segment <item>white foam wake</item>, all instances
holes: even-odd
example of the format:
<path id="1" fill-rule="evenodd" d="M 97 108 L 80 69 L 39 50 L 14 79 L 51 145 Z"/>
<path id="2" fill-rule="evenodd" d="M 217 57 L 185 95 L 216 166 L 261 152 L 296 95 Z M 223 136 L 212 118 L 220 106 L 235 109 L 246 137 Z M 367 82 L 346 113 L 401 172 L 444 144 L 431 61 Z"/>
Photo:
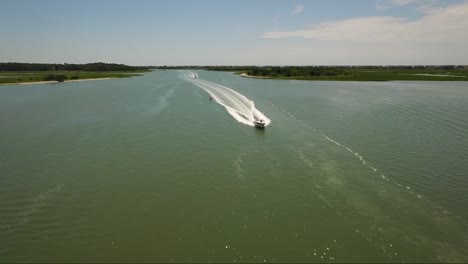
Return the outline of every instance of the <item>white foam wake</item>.
<path id="1" fill-rule="evenodd" d="M 266 124 L 267 127 L 271 122 L 269 118 L 257 109 L 255 107 L 254 102 L 238 92 L 223 85 L 198 78 L 189 77 L 189 74 L 185 72 L 180 72 L 179 77 L 194 84 L 207 92 L 216 102 L 225 107 L 228 113 L 241 123 L 251 126 L 254 126 L 254 119 L 258 120 L 262 119 Z"/>

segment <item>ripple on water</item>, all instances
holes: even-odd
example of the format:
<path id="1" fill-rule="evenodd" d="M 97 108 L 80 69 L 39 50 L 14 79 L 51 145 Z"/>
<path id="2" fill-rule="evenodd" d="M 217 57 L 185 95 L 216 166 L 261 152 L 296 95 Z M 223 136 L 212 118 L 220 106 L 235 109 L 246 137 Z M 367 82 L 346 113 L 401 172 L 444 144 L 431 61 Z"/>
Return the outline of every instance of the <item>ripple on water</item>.
<path id="1" fill-rule="evenodd" d="M 440 207 L 440 209 L 429 201 L 423 199 L 423 195 L 414 191 L 411 185 L 391 179 L 387 176 L 374 165 L 370 164 L 365 157 L 344 144 L 320 132 L 316 132 L 328 141 L 348 152 L 360 162 L 365 167 L 369 169 L 369 174 L 374 175 L 388 183 L 381 186 L 387 190 L 386 195 L 379 198 L 384 200 L 393 199 L 394 203 L 392 210 L 398 210 L 397 207 L 413 207 L 419 209 L 411 211 L 409 217 L 426 217 L 426 222 L 430 222 L 434 215 L 434 212 L 441 216 L 444 221 L 439 221 L 436 225 L 443 229 L 445 226 L 450 229 L 456 226 L 467 226 L 462 222 L 457 223 L 459 218 L 455 218 L 451 220 L 449 216 L 443 214 L 446 210 Z M 348 206 L 360 208 L 356 212 L 364 212 L 371 217 L 379 214 L 379 224 L 376 222 L 367 227 L 356 228 L 356 232 L 373 246 L 379 249 L 389 257 L 397 257 L 403 262 L 405 257 L 400 256 L 399 252 L 395 250 L 392 244 L 388 244 L 388 238 L 405 239 L 418 233 L 405 231 L 397 227 L 391 221 L 380 217 L 387 214 L 383 212 L 379 213 L 366 212 L 369 207 L 372 204 L 368 203 L 362 205 L 356 204 L 350 197 Z M 303 151 L 291 146 L 292 151 L 296 153 L 299 159 L 303 161 L 304 165 L 311 168 L 312 162 Z M 325 198 L 331 194 L 323 191 L 319 195 L 328 207 L 336 208 L 335 202 Z M 354 225 L 357 218 L 348 212 L 350 211 L 342 212 L 338 215 L 342 215 L 344 220 Z M 305 127 L 312 128 L 307 123 L 298 119 L 292 114 L 283 109 L 280 110 L 284 112 L 289 116 Z M 440 248 L 444 240 L 444 238 L 436 243 L 423 245 L 424 248 L 430 248 L 435 249 Z M 426 239 L 430 241 L 440 239 L 425 233 Z M 412 243 L 421 243 L 420 239 L 411 238 Z M 445 254 L 442 259 L 446 260 L 450 259 L 450 255 Z M 329 188 L 337 185 L 325 185 Z M 458 237 L 465 236 L 462 234 L 457 234 Z M 418 184 L 418 179 L 412 182 Z M 401 199 L 394 199 L 395 195 Z M 417 202 L 423 200 L 423 204 Z M 325 177 L 329 178 L 332 176 L 328 175 Z M 462 252 L 460 247 L 458 253 Z M 463 254 L 458 256 L 463 258 Z M 450 184 L 448 181 L 444 184 Z M 402 219 L 398 221 L 406 221 Z"/>

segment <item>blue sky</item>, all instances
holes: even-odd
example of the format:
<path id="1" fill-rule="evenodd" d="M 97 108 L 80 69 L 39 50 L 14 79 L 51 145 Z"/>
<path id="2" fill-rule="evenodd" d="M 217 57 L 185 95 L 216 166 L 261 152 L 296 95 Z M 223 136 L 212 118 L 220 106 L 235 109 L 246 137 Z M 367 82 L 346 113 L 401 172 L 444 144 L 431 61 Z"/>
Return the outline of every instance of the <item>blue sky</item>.
<path id="1" fill-rule="evenodd" d="M 100 61 L 138 65 L 333 65 L 392 64 L 468 64 L 468 53 L 465 46 L 468 41 L 468 0 L 355 0 L 297 1 L 275 0 L 195 0 L 128 1 L 120 0 L 44 0 L 40 1 L 2 0 L 0 4 L 0 61 L 71 63 L 84 63 Z"/>

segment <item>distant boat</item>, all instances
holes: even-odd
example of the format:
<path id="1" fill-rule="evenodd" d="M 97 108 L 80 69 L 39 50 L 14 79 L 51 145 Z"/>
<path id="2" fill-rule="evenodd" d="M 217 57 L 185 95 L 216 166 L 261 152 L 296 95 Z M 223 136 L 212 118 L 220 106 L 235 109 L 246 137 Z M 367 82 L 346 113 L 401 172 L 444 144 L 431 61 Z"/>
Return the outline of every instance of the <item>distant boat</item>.
<path id="1" fill-rule="evenodd" d="M 189 77 L 194 78 L 198 78 L 198 74 L 196 73 L 189 73 Z"/>
<path id="2" fill-rule="evenodd" d="M 263 129 L 264 129 L 266 124 L 264 120 L 262 119 L 258 120 L 254 120 L 253 123 L 254 121 L 254 125 L 256 128 Z"/>

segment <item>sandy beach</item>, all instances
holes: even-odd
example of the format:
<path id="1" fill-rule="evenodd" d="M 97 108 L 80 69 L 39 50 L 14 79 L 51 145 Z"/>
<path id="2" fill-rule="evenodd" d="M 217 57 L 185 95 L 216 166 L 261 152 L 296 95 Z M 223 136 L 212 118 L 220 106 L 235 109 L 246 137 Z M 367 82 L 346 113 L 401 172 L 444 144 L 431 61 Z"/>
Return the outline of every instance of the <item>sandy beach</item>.
<path id="1" fill-rule="evenodd" d="M 270 77 L 262 76 L 253 76 L 249 75 L 246 73 L 241 73 L 240 76 L 246 78 L 250 78 L 265 79 L 270 79 Z"/>

